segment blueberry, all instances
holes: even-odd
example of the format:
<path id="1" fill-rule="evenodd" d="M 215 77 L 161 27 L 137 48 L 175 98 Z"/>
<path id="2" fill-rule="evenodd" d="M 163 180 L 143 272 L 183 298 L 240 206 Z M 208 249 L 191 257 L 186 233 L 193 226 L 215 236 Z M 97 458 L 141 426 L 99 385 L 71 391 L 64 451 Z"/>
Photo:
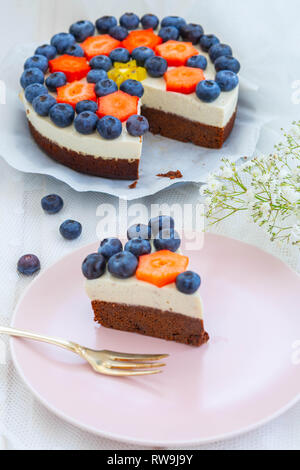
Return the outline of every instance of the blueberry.
<path id="1" fill-rule="evenodd" d="M 89 71 L 86 77 L 88 83 L 96 83 L 101 80 L 107 79 L 108 78 L 107 73 L 105 70 L 101 69 L 93 69 Z"/>
<path id="2" fill-rule="evenodd" d="M 207 59 L 202 55 L 194 55 L 188 59 L 186 65 L 190 67 L 199 68 L 203 70 L 205 70 L 207 67 Z"/>
<path id="3" fill-rule="evenodd" d="M 41 205 L 44 211 L 48 213 L 49 214 L 55 214 L 59 212 L 62 208 L 64 203 L 63 204 L 63 200 L 59 195 L 53 194 L 51 194 L 46 196 L 41 199 Z"/>
<path id="4" fill-rule="evenodd" d="M 29 58 L 25 61 L 24 68 L 25 70 L 31 68 L 38 68 L 44 73 L 47 71 L 48 67 L 48 59 L 43 55 L 35 54 L 35 55 Z"/>
<path id="5" fill-rule="evenodd" d="M 229 70 L 237 74 L 240 70 L 240 64 L 238 60 L 231 56 L 219 56 L 221 57 L 217 58 L 214 64 L 217 72 L 223 70 Z"/>
<path id="6" fill-rule="evenodd" d="M 209 103 L 215 101 L 219 96 L 221 92 L 221 90 L 218 84 L 213 80 L 203 80 L 198 83 L 196 89 L 196 94 L 197 96 L 201 101 Z"/>
<path id="7" fill-rule="evenodd" d="M 39 95 L 34 98 L 32 103 L 33 107 L 37 114 L 44 117 L 49 115 L 49 112 L 52 106 L 56 105 L 56 99 L 47 93 L 45 94 Z"/>
<path id="8" fill-rule="evenodd" d="M 158 233 L 164 230 L 170 230 L 174 229 L 175 224 L 174 219 L 170 216 L 160 215 L 149 220 L 148 225 L 151 235 L 152 238 L 155 238 Z"/>
<path id="9" fill-rule="evenodd" d="M 190 23 L 190 24 L 185 25 L 180 28 L 180 33 L 184 41 L 188 41 L 193 43 L 191 44 L 197 44 L 202 36 L 204 32 L 203 27 L 197 24 Z"/>
<path id="10" fill-rule="evenodd" d="M 120 90 L 130 95 L 139 97 L 140 98 L 143 96 L 144 92 L 144 88 L 141 82 L 138 81 L 133 79 L 126 79 L 120 86 Z"/>
<path id="11" fill-rule="evenodd" d="M 177 251 L 181 243 L 180 237 L 179 236 L 177 232 L 172 229 L 166 229 L 158 232 L 157 238 L 154 239 L 154 245 L 157 251 L 158 250 L 168 250 L 173 252 Z"/>
<path id="12" fill-rule="evenodd" d="M 116 39 L 120 41 L 123 41 L 128 35 L 128 30 L 125 28 L 121 26 L 113 26 L 113 27 L 109 29 L 109 35 Z"/>
<path id="13" fill-rule="evenodd" d="M 218 57 L 225 56 L 229 55 L 230 57 L 232 54 L 232 50 L 230 46 L 229 45 L 221 44 L 214 44 L 209 50 L 209 55 L 213 63 L 214 62 L 215 62 Z"/>
<path id="14" fill-rule="evenodd" d="M 117 24 L 117 20 L 115 17 L 111 16 L 104 16 L 96 20 L 96 27 L 99 33 L 104 34 L 109 32 L 110 28 L 115 27 Z"/>
<path id="15" fill-rule="evenodd" d="M 148 120 L 144 116 L 138 115 L 131 115 L 127 121 L 126 124 L 126 128 L 129 134 L 135 137 L 141 136 L 145 134 L 149 129 L 149 125 Z"/>
<path id="16" fill-rule="evenodd" d="M 31 275 L 40 270 L 40 262 L 37 256 L 32 254 L 26 254 L 21 257 L 18 262 L 17 266 L 17 270 L 22 274 L 27 275 Z"/>
<path id="17" fill-rule="evenodd" d="M 58 53 L 60 54 L 64 54 L 67 48 L 71 45 L 75 43 L 75 38 L 72 34 L 66 33 L 62 32 L 64 33 L 59 33 L 54 35 L 51 39 L 51 45 L 55 47 L 56 47 Z"/>
<path id="18" fill-rule="evenodd" d="M 122 125 L 121 121 L 117 118 L 112 116 L 105 116 L 100 119 L 99 120 L 97 124 L 97 130 L 101 136 L 105 139 L 110 140 L 118 138 L 121 135 L 122 131 Z"/>
<path id="19" fill-rule="evenodd" d="M 95 26 L 90 21 L 84 20 L 80 20 L 82 21 L 76 21 L 78 22 L 72 24 L 69 29 L 69 32 L 75 37 L 76 41 L 81 42 L 83 41 L 90 36 L 94 36 Z"/>
<path id="20" fill-rule="evenodd" d="M 105 79 L 97 82 L 95 86 L 95 92 L 98 97 L 105 96 L 109 94 L 113 93 L 118 90 L 118 88 L 116 84 L 113 80 L 109 79 Z"/>
<path id="21" fill-rule="evenodd" d="M 67 83 L 67 79 L 65 74 L 62 72 L 54 72 L 47 77 L 45 82 L 47 87 L 48 87 L 49 91 L 56 92 L 57 88 L 63 86 Z"/>
<path id="22" fill-rule="evenodd" d="M 48 93 L 48 92 L 47 88 L 43 85 L 38 83 L 34 83 L 30 85 L 28 85 L 25 89 L 25 97 L 31 104 L 35 98 L 40 95 L 44 95 Z"/>
<path id="23" fill-rule="evenodd" d="M 127 63 L 130 59 L 130 54 L 128 50 L 124 48 L 120 47 L 115 49 L 109 54 L 109 58 L 110 58 L 112 62 L 116 62 Z"/>
<path id="24" fill-rule="evenodd" d="M 215 79 L 218 84 L 222 92 L 228 92 L 232 90 L 238 86 L 239 80 L 238 75 L 231 71 L 227 70 L 222 70 L 217 73 Z"/>
<path id="25" fill-rule="evenodd" d="M 149 48 L 144 46 L 141 46 L 134 49 L 131 54 L 133 59 L 136 60 L 138 66 L 144 66 L 145 61 L 149 58 L 154 56 L 155 54 L 153 50 Z"/>
<path id="26" fill-rule="evenodd" d="M 69 46 L 68 46 L 66 50 L 65 49 L 65 54 L 77 57 L 84 57 L 84 51 L 80 45 L 78 44 L 73 44 Z"/>
<path id="27" fill-rule="evenodd" d="M 202 37 L 200 39 L 200 45 L 202 49 L 204 52 L 208 52 L 209 50 L 212 46 L 220 43 L 220 41 L 215 35 L 211 34 L 207 35 L 202 35 Z"/>
<path id="28" fill-rule="evenodd" d="M 130 226 L 127 231 L 127 238 L 130 240 L 134 238 L 138 238 L 146 240 L 149 240 L 151 237 L 151 232 L 149 226 L 144 224 L 135 224 L 131 226 Z"/>
<path id="29" fill-rule="evenodd" d="M 82 226 L 79 222 L 72 220 L 68 219 L 61 224 L 59 230 L 61 234 L 64 238 L 68 240 L 72 240 L 76 239 L 81 235 L 82 231 Z"/>
<path id="30" fill-rule="evenodd" d="M 179 29 L 186 24 L 186 22 L 183 18 L 176 16 L 168 16 L 164 18 L 163 19 L 161 22 L 161 26 L 164 27 L 172 26 L 177 28 L 178 29 Z"/>
<path id="31" fill-rule="evenodd" d="M 123 247 L 121 242 L 118 238 L 112 237 L 111 238 L 107 238 L 101 241 L 100 246 L 98 250 L 98 254 L 99 253 L 107 260 L 114 255 L 118 253 L 123 251 Z"/>
<path id="32" fill-rule="evenodd" d="M 201 278 L 200 277 L 197 273 L 191 271 L 187 271 L 180 274 L 176 277 L 176 286 L 179 291 L 186 294 L 192 294 L 196 292 L 200 286 L 201 282 Z"/>
<path id="33" fill-rule="evenodd" d="M 154 30 L 158 27 L 159 21 L 158 17 L 156 15 L 152 14 L 145 14 L 141 19 L 141 23 L 143 27 L 143 29 L 148 29 L 152 28 Z"/>
<path id="34" fill-rule="evenodd" d="M 96 114 L 90 111 L 84 111 L 76 116 L 74 123 L 75 129 L 80 133 L 86 135 L 93 133 L 95 131 L 98 120 L 98 118 Z"/>
<path id="35" fill-rule="evenodd" d="M 84 260 L 82 264 L 82 272 L 85 277 L 90 280 L 97 279 L 101 277 L 105 272 L 106 268 L 106 262 L 104 258 L 101 254 L 96 253 L 92 253 L 87 256 Z"/>
<path id="36" fill-rule="evenodd" d="M 20 81 L 21 85 L 24 89 L 28 86 L 36 83 L 43 84 L 44 82 L 44 75 L 43 73 L 40 69 L 35 67 L 36 68 L 31 68 L 27 69 L 22 73 Z"/>
<path id="37" fill-rule="evenodd" d="M 144 65 L 149 75 L 153 77 L 162 77 L 167 70 L 168 66 L 167 62 L 164 58 L 156 56 L 152 57 L 151 57 L 146 60 Z"/>
<path id="38" fill-rule="evenodd" d="M 59 127 L 63 128 L 68 126 L 72 124 L 74 117 L 75 113 L 73 108 L 71 105 L 63 103 L 59 103 L 51 107 L 51 108 L 49 112 L 50 119 L 51 119 L 53 123 Z"/>
<path id="39" fill-rule="evenodd" d="M 120 25 L 128 30 L 133 30 L 137 28 L 138 28 L 140 20 L 138 16 L 136 14 L 132 13 L 125 13 L 119 18 Z"/>
<path id="40" fill-rule="evenodd" d="M 35 54 L 41 55 L 45 56 L 48 60 L 51 60 L 55 58 L 57 54 L 57 51 L 55 47 L 51 45 L 45 44 L 40 46 L 35 50 Z"/>
<path id="41" fill-rule="evenodd" d="M 113 66 L 111 61 L 110 58 L 104 55 L 96 55 L 98 56 L 94 56 L 90 61 L 89 64 L 92 69 L 102 69 L 106 71 L 109 71 L 112 67 Z"/>
<path id="42" fill-rule="evenodd" d="M 89 100 L 82 100 L 77 103 L 75 109 L 77 114 L 79 114 L 85 111 L 90 111 L 95 113 L 97 111 L 98 107 L 97 103 L 95 101 Z"/>
<path id="43" fill-rule="evenodd" d="M 166 26 L 161 28 L 158 34 L 163 40 L 163 42 L 165 42 L 169 40 L 177 40 L 179 36 L 179 29 L 174 26 Z"/>
<path id="44" fill-rule="evenodd" d="M 124 250 L 127 251 L 131 252 L 132 254 L 138 258 L 140 256 L 151 253 L 151 246 L 150 241 L 139 238 L 132 238 L 132 239 L 128 241 L 125 245 Z"/>
<path id="45" fill-rule="evenodd" d="M 138 260 L 131 252 L 127 251 L 123 251 L 114 255 L 109 259 L 108 264 L 108 271 L 115 277 L 123 279 L 131 277 L 135 274 L 138 264 Z"/>

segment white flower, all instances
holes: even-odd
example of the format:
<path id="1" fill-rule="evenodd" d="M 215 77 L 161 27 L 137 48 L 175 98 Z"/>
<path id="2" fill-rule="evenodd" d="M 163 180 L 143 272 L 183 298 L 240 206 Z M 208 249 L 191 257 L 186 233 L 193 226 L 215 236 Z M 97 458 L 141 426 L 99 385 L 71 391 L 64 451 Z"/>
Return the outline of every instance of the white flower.
<path id="1" fill-rule="evenodd" d="M 205 191 L 207 190 L 207 186 L 208 185 L 204 184 L 200 187 L 199 192 L 201 196 L 205 196 Z"/>
<path id="2" fill-rule="evenodd" d="M 205 205 L 208 206 L 212 203 L 212 198 L 211 197 L 207 197 L 205 200 Z"/>
<path id="3" fill-rule="evenodd" d="M 282 193 L 287 200 L 292 204 L 294 204 L 300 201 L 300 192 L 296 191 L 296 190 L 290 187 L 285 187 L 282 189 Z"/>
<path id="4" fill-rule="evenodd" d="M 300 127 L 298 126 L 294 126 L 292 127 L 290 132 L 292 136 L 293 136 L 297 139 L 299 138 L 300 140 Z"/>
<path id="5" fill-rule="evenodd" d="M 272 191 L 272 200 L 273 198 L 277 198 L 281 190 L 280 189 L 278 186 L 278 181 L 274 179 L 273 179 L 269 182 L 269 186 L 271 193 Z"/>
<path id="6" fill-rule="evenodd" d="M 259 179 L 260 182 L 264 184 L 268 182 L 270 179 L 270 175 L 266 173 L 264 175 L 263 173 Z"/>
<path id="7" fill-rule="evenodd" d="M 234 174 L 232 168 L 231 168 L 227 166 L 221 171 L 221 172 L 220 176 L 224 178 L 231 178 L 233 175 Z"/>
<path id="8" fill-rule="evenodd" d="M 252 169 L 251 173 L 254 179 L 260 178 L 259 177 L 261 174 L 261 172 L 259 168 L 257 167 L 252 167 Z"/>
<path id="9" fill-rule="evenodd" d="M 260 209 L 263 218 L 267 218 L 269 216 L 270 210 L 270 204 L 267 202 L 265 202 L 261 204 Z"/>
<path id="10" fill-rule="evenodd" d="M 208 184 L 207 185 L 209 190 L 214 192 L 218 190 L 219 189 L 221 185 L 220 182 L 215 179 L 211 178 L 208 182 Z"/>
<path id="11" fill-rule="evenodd" d="M 243 170 L 251 169 L 255 164 L 252 160 L 246 162 L 242 164 L 241 164 L 239 168 Z"/>
<path id="12" fill-rule="evenodd" d="M 300 226 L 299 224 L 295 224 L 292 228 L 291 233 L 291 237 L 293 242 L 297 242 L 300 241 Z"/>
<path id="13" fill-rule="evenodd" d="M 247 191 L 244 196 L 247 204 L 251 206 L 251 205 L 255 203 L 256 200 L 255 195 L 255 194 L 252 189 L 247 189 Z"/>
<path id="14" fill-rule="evenodd" d="M 283 168 L 279 170 L 278 179 L 280 180 L 284 180 L 288 177 L 289 173 L 290 172 L 286 169 L 288 168 Z"/>

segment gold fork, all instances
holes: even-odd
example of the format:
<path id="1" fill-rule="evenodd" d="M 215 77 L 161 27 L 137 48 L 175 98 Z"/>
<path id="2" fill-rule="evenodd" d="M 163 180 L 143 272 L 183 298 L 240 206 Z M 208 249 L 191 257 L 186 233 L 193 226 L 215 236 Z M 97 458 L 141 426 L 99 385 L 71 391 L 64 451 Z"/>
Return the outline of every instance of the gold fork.
<path id="1" fill-rule="evenodd" d="M 70 351 L 80 356 L 88 362 L 95 372 L 102 374 L 114 376 L 133 376 L 154 374 L 162 372 L 160 368 L 166 365 L 163 363 L 154 362 L 168 357 L 168 354 L 131 354 L 118 352 L 107 350 L 95 350 L 84 347 L 76 343 L 62 339 L 54 338 L 26 331 L 0 326 L 0 334 L 5 334 L 18 337 L 21 337 L 47 343 L 61 347 Z"/>

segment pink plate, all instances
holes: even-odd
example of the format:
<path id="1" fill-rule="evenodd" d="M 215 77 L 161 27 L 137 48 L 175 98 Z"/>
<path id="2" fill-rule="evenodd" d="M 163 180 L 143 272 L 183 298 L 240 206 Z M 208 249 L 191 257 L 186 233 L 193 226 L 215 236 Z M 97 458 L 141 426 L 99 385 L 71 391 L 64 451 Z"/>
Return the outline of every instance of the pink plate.
<path id="1" fill-rule="evenodd" d="M 196 348 L 130 333 L 120 332 L 95 326 L 89 301 L 85 295 L 80 267 L 85 254 L 95 251 L 95 244 L 85 247 L 65 257 L 34 280 L 17 306 L 13 322 L 15 327 L 73 340 L 96 349 L 108 348 L 121 351 L 170 354 L 163 374 L 140 378 L 112 378 L 95 374 L 82 360 L 71 353 L 52 346 L 19 339 L 12 339 L 11 344 L 14 362 L 24 381 L 39 400 L 57 415 L 82 428 L 109 438 L 154 446 L 190 446 L 231 437 L 254 428 L 277 416 L 300 399 L 300 365 L 296 366 L 293 357 L 295 344 L 300 338 L 299 277 L 279 260 L 252 246 L 216 235 L 205 235 L 204 249 L 190 254 L 192 267 L 201 274 L 203 281 L 201 289 L 205 308 L 205 325 L 212 338 L 207 345 Z"/>

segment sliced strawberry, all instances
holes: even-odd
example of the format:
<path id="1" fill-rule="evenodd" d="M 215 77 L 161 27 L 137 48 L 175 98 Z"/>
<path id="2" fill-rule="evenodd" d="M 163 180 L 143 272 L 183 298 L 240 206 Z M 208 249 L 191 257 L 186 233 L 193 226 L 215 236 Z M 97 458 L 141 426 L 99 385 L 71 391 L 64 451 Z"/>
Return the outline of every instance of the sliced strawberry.
<path id="1" fill-rule="evenodd" d="M 120 46 L 121 42 L 113 38 L 108 34 L 102 34 L 104 35 L 94 36 L 89 37 L 80 45 L 83 49 L 88 60 L 89 60 L 95 56 L 100 55 L 104 55 L 109 56 L 110 52 Z"/>
<path id="2" fill-rule="evenodd" d="M 139 256 L 139 262 L 136 274 L 137 279 L 156 285 L 158 287 L 162 287 L 168 284 L 175 282 L 177 276 L 186 270 L 189 261 L 188 257 L 166 250 L 162 250 L 146 255 Z"/>
<path id="3" fill-rule="evenodd" d="M 113 116 L 117 118 L 122 122 L 126 121 L 131 115 L 137 114 L 138 110 L 138 105 L 139 97 L 133 96 L 121 91 L 115 91 L 117 92 L 99 98 L 98 104 L 99 104 L 97 113 L 100 118 L 107 115 Z"/>
<path id="4" fill-rule="evenodd" d="M 205 77 L 202 69 L 182 66 L 169 70 L 164 74 L 164 78 L 166 82 L 166 87 L 167 91 L 171 91 L 185 94 L 189 94 L 195 92 L 197 84 L 201 81 L 205 79 Z"/>
<path id="5" fill-rule="evenodd" d="M 65 85 L 61 87 L 57 88 L 57 103 L 66 103 L 71 105 L 75 108 L 76 104 L 80 101 L 87 100 L 97 101 L 97 97 L 94 90 L 95 85 L 92 83 L 85 83 L 78 81 L 73 82 Z"/>
<path id="6" fill-rule="evenodd" d="M 56 72 L 62 72 L 67 76 L 67 81 L 71 82 L 76 80 L 80 80 L 81 78 L 85 77 L 90 70 L 87 60 L 83 57 L 77 57 L 65 54 L 54 59 L 49 61 L 49 68 L 51 73 Z"/>
<path id="7" fill-rule="evenodd" d="M 126 39 L 122 41 L 122 46 L 127 49 L 130 53 L 136 48 L 142 46 L 148 47 L 154 50 L 156 46 L 162 43 L 162 38 L 154 33 L 152 28 L 145 30 L 139 30 L 130 32 Z"/>
<path id="8" fill-rule="evenodd" d="M 199 51 L 193 46 L 191 42 L 185 42 L 170 40 L 158 46 L 155 49 L 156 54 L 166 59 L 169 66 L 178 66 L 185 65 L 188 59 L 193 56 L 199 54 Z"/>

